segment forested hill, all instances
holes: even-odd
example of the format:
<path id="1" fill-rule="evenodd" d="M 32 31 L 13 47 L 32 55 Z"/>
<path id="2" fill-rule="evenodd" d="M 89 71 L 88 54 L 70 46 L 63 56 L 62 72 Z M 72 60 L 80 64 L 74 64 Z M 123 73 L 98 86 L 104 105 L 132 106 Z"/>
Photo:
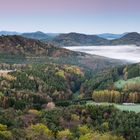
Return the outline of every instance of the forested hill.
<path id="1" fill-rule="evenodd" d="M 140 46 L 140 34 L 136 32 L 131 32 L 133 33 L 129 33 L 120 38 L 116 39 L 110 41 L 110 44 L 115 45 L 136 45 Z"/>
<path id="2" fill-rule="evenodd" d="M 81 92 L 85 93 L 85 96 L 89 95 L 89 96 L 93 95 L 94 100 L 97 102 L 118 102 L 116 103 L 130 102 L 139 103 L 140 101 L 140 63 L 137 64 L 127 65 L 116 67 L 112 69 L 109 69 L 103 72 L 99 72 L 97 75 L 93 75 L 89 80 L 85 81 L 81 88 Z"/>
<path id="3" fill-rule="evenodd" d="M 41 40 L 45 39 L 49 39 L 50 37 L 50 36 L 42 32 L 38 31 L 37 32 L 29 33 L 25 33 L 21 34 L 23 37 L 35 39 Z"/>
<path id="4" fill-rule="evenodd" d="M 21 55 L 28 56 L 36 55 L 34 56 L 46 56 L 55 57 L 71 55 L 78 55 L 78 53 L 74 52 L 61 48 L 55 47 L 56 46 L 49 44 L 51 43 L 43 43 L 38 40 L 31 39 L 25 38 L 21 36 L 13 35 L 15 36 L 0 36 L 0 53 L 2 54 L 6 53 L 7 54 Z"/>
<path id="5" fill-rule="evenodd" d="M 82 45 L 80 46 L 86 45 L 84 46 L 89 45 L 107 45 L 109 41 L 106 39 L 99 37 L 95 35 L 88 35 L 76 33 L 71 33 L 67 34 L 61 34 L 55 37 L 52 41 L 53 42 L 56 44 L 64 46 L 78 46 Z"/>

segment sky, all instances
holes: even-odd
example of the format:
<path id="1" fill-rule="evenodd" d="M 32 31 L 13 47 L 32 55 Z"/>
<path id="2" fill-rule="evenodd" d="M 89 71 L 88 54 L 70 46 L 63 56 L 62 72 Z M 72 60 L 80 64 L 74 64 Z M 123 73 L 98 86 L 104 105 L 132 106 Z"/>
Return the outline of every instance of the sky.
<path id="1" fill-rule="evenodd" d="M 27 32 L 42 31 L 48 33 L 52 32 L 55 33 L 61 33 L 76 32 L 90 34 L 111 33 L 140 32 L 140 0 L 0 0 L 0 30 L 12 31 L 23 32 Z"/>

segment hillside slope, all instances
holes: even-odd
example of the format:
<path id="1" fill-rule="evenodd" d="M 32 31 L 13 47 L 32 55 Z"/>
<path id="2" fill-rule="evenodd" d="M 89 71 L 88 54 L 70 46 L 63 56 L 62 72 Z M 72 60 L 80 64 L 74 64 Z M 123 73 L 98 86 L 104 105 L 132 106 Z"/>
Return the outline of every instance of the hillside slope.
<path id="1" fill-rule="evenodd" d="M 45 44 L 37 40 L 32 39 L 28 39 L 20 36 L 15 35 L 13 36 L 1 36 L 0 39 L 0 51 L 1 55 L 2 53 L 18 55 L 31 56 L 35 55 L 38 56 L 44 56 L 42 55 L 55 57 L 64 56 L 72 53 L 76 55 L 76 53 L 62 48 L 58 48 L 48 43 L 49 44 Z"/>
<path id="2" fill-rule="evenodd" d="M 115 90 L 120 92 L 124 92 L 122 93 L 128 97 L 129 92 L 130 93 L 135 93 L 140 92 L 140 81 L 139 83 L 140 75 L 140 63 L 136 63 L 138 64 L 123 65 L 123 66 L 116 67 L 112 69 L 110 69 L 100 72 L 96 75 L 92 75 L 94 76 L 89 79 L 89 80 L 84 83 L 82 88 L 81 89 L 85 94 L 86 95 L 91 95 L 94 90 L 111 90 Z M 139 99 L 140 101 L 140 97 L 139 95 Z"/>
<path id="3" fill-rule="evenodd" d="M 85 53 L 71 51 L 66 49 L 57 47 L 49 43 L 44 43 L 40 41 L 32 39 L 30 39 L 19 36 L 13 35 L 15 36 L 1 36 L 0 39 L 0 62 L 6 63 L 13 60 L 12 64 L 13 63 L 15 63 L 14 61 L 20 61 L 21 64 L 21 62 L 19 58 L 20 57 L 27 59 L 29 59 L 29 62 L 27 63 L 32 63 L 32 61 L 37 61 L 35 62 L 42 63 L 47 62 L 51 60 L 57 62 L 57 63 L 70 64 L 78 65 L 83 67 L 83 66 L 89 69 L 96 70 L 100 70 L 105 68 L 108 67 L 120 64 L 124 63 L 123 62 L 118 60 L 115 60 L 107 58 L 94 55 L 90 55 Z"/>

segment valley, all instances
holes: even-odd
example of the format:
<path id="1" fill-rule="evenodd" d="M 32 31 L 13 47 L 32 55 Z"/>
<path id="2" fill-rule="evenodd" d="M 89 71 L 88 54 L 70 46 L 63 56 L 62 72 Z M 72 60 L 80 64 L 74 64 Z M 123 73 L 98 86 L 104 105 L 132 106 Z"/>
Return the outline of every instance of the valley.
<path id="1" fill-rule="evenodd" d="M 0 140 L 140 140 L 140 0 L 0 0 Z"/>
<path id="2" fill-rule="evenodd" d="M 18 35 L 14 35 L 10 36 L 1 36 L 0 39 L 0 127 L 0 138 L 3 140 L 14 140 L 15 138 L 18 140 L 24 140 L 28 139 L 33 140 L 37 138 L 37 140 L 63 140 L 64 138 L 67 140 L 85 140 L 85 138 L 92 139 L 93 137 L 101 139 L 101 140 L 105 138 L 112 140 L 132 140 L 135 136 L 134 140 L 138 140 L 140 127 L 139 126 L 140 117 L 139 113 L 140 93 L 140 84 L 139 80 L 140 74 L 140 64 L 135 62 L 139 62 L 139 56 L 135 54 L 139 52 L 139 48 L 135 46 L 114 46 L 104 47 L 102 46 L 68 47 L 68 49 L 57 46 L 50 42 L 46 43 L 35 39 L 26 38 Z M 131 104 L 131 106 L 123 105 L 124 104 Z M 131 51 L 132 56 L 128 57 Z M 119 58 L 119 54 L 124 58 Z M 94 53 L 95 51 L 99 53 Z"/>

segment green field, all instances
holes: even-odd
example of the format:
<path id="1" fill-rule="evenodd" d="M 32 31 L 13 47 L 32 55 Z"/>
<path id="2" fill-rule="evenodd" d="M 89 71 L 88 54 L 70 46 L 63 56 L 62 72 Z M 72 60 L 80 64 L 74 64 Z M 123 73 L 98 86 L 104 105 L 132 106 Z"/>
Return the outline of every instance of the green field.
<path id="1" fill-rule="evenodd" d="M 123 111 L 133 111 L 137 113 L 139 113 L 140 111 L 140 104 L 130 105 L 123 105 L 115 104 L 115 106 L 119 109 Z"/>
<path id="2" fill-rule="evenodd" d="M 123 89 L 124 88 L 126 84 L 138 84 L 139 83 L 140 85 L 140 77 L 136 77 L 136 78 L 129 79 L 125 81 L 126 80 L 120 80 L 114 83 L 114 86 L 118 89 Z"/>
<path id="3" fill-rule="evenodd" d="M 87 104 L 88 105 L 103 105 L 108 106 L 109 105 L 113 105 L 120 110 L 125 111 L 133 111 L 137 113 L 139 113 L 140 111 L 140 104 L 128 105 L 119 104 L 109 103 L 97 103 L 92 101 L 88 101 Z"/>

